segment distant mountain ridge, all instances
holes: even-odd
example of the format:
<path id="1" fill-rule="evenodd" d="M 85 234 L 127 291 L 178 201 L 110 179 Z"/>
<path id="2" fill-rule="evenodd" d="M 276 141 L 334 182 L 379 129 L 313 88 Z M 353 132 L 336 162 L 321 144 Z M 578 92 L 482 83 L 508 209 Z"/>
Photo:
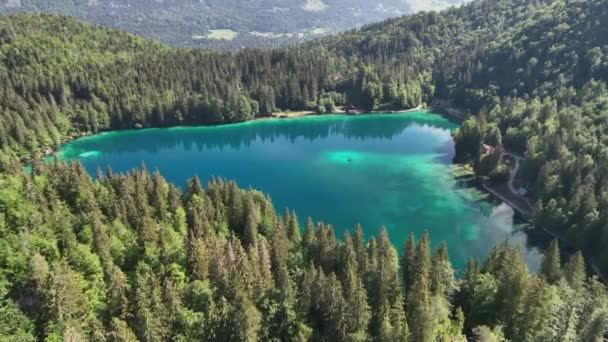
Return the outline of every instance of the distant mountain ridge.
<path id="1" fill-rule="evenodd" d="M 369 23 L 421 10 L 434 10 L 441 9 L 464 2 L 464 0 L 382 0 L 378 1 L 348 0 L 254 0 L 250 1 L 234 0 L 49 0 L 0 0 L 0 13 L 35 12 L 70 15 L 101 25 L 122 29 L 178 47 L 197 47 L 221 49 L 232 49 L 246 47 L 274 47 L 351 29 Z"/>

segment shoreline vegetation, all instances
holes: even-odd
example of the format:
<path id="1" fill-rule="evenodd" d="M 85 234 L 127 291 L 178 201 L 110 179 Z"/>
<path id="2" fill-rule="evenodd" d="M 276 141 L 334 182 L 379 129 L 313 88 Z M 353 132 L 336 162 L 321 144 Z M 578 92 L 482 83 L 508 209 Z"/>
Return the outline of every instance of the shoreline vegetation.
<path id="1" fill-rule="evenodd" d="M 535 225 L 532 220 L 533 209 L 527 198 L 516 193 L 514 189 L 513 182 L 517 175 L 519 168 L 519 162 L 525 158 L 509 152 L 505 152 L 504 156 L 509 156 L 515 161 L 515 165 L 510 170 L 509 180 L 505 183 L 491 183 L 481 179 L 478 184 L 481 190 L 491 195 L 510 206 L 520 218 L 532 225 L 532 229 L 539 229 L 551 237 L 571 247 L 571 243 L 564 237 L 540 225 Z M 608 284 L 608 275 L 604 274 L 599 267 L 596 260 L 590 255 L 588 251 L 583 252 L 591 268 L 590 271 L 595 274 L 606 284 Z M 466 164 L 454 164 L 471 177 L 476 177 L 475 171 Z"/>
<path id="2" fill-rule="evenodd" d="M 553 238 L 569 246 L 575 247 L 565 238 L 559 234 L 543 226 L 534 224 L 532 219 L 533 213 L 533 209 L 528 198 L 517 193 L 513 186 L 513 182 L 517 175 L 520 161 L 524 160 L 524 157 L 506 151 L 503 156 L 509 156 L 515 161 L 515 165 L 509 170 L 509 180 L 504 183 L 492 183 L 482 180 L 478 183 L 481 189 L 486 192 L 497 198 L 511 207 L 520 218 L 532 225 L 532 229 L 539 229 Z M 599 267 L 596 260 L 590 255 L 589 251 L 583 250 L 583 253 L 588 261 L 590 267 L 590 271 L 595 274 L 606 284 L 608 284 L 608 275 L 604 274 Z M 475 172 L 466 165 L 460 164 L 456 164 L 464 170 L 468 174 L 474 177 L 476 176 Z"/>
<path id="3" fill-rule="evenodd" d="M 294 118 L 309 116 L 336 115 L 385 114 L 402 114 L 420 111 L 432 111 L 438 114 L 442 114 L 448 118 L 453 119 L 460 122 L 465 119 L 467 115 L 465 111 L 452 105 L 448 101 L 435 99 L 436 100 L 431 101 L 430 105 L 422 104 L 412 108 L 391 110 L 377 110 L 367 111 L 356 109 L 355 112 L 351 113 L 344 109 L 335 109 L 328 113 L 319 113 L 311 110 L 293 111 L 278 111 L 270 116 L 254 118 L 252 121 L 277 119 Z"/>
<path id="4" fill-rule="evenodd" d="M 277 119 L 296 118 L 308 116 L 338 115 L 351 115 L 353 116 L 361 114 L 401 114 L 419 111 L 429 110 L 433 110 L 435 109 L 431 106 L 420 105 L 413 108 L 406 109 L 390 110 L 380 110 L 366 111 L 358 110 L 358 108 L 356 112 L 351 113 L 344 109 L 335 109 L 328 113 L 320 113 L 313 111 L 309 110 L 297 111 L 281 111 L 274 113 L 270 116 L 254 118 L 252 121 L 269 120 Z"/>
<path id="5" fill-rule="evenodd" d="M 511 186 L 507 186 L 507 184 L 493 184 L 482 180 L 478 182 L 478 189 L 496 198 L 510 206 L 521 219 L 531 224 L 532 230 L 539 229 L 549 236 L 568 246 L 575 247 L 564 237 L 540 225 L 535 225 L 532 221 L 532 209 L 527 199 L 512 192 L 509 194 Z M 596 275 L 606 284 L 608 284 L 608 275 L 603 273 L 597 264 L 597 261 L 590 255 L 588 251 L 583 251 L 590 267 L 589 272 Z M 476 174 L 468 164 L 455 163 L 455 165 L 465 176 L 476 177 Z M 527 204 L 522 209 L 522 205 L 516 202 L 523 202 Z M 513 174 L 509 181 L 512 181 L 515 176 Z"/>

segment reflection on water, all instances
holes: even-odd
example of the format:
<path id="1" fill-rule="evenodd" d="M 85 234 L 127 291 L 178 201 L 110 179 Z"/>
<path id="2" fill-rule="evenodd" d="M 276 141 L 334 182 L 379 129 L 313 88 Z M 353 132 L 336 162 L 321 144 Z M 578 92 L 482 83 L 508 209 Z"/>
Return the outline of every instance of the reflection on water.
<path id="1" fill-rule="evenodd" d="M 382 225 L 386 227 L 394 244 L 400 248 L 411 231 L 418 236 L 425 230 L 429 230 L 434 245 L 444 239 L 448 244 L 455 267 L 463 267 L 469 257 L 485 258 L 493 244 L 507 238 L 525 247 L 526 257 L 532 268 L 537 268 L 539 252 L 533 247 L 527 246 L 527 236 L 514 224 L 512 208 L 486 200 L 486 196 L 475 189 L 469 179 L 458 175 L 457 170 L 451 163 L 454 151 L 451 133 L 458 125 L 439 115 L 426 112 L 404 114 L 347 116 L 315 116 L 297 119 L 270 120 L 215 127 L 187 127 L 114 132 L 83 138 L 65 145 L 59 155 L 65 159 L 79 158 L 91 174 L 109 164 L 115 172 L 124 172 L 141 165 L 142 160 L 151 169 L 159 169 L 167 179 L 182 186 L 186 179 L 197 173 L 202 180 L 217 176 L 233 179 L 243 187 L 254 187 L 270 194 L 278 211 L 288 206 L 297 211 L 302 220 L 307 216 L 334 224 L 338 237 L 360 221 L 367 236 L 376 233 Z"/>
<path id="2" fill-rule="evenodd" d="M 399 115 L 382 115 L 382 120 L 377 120 L 379 115 L 360 116 L 355 120 L 336 115 L 316 116 L 296 119 L 301 122 L 305 120 L 307 124 L 294 124 L 294 120 L 285 119 L 262 122 L 256 121 L 239 124 L 217 126 L 195 127 L 179 127 L 160 129 L 149 129 L 109 132 L 79 139 L 77 144 L 69 142 L 62 150 L 62 155 L 67 158 L 75 158 L 74 153 L 69 149 L 76 148 L 83 151 L 89 148 L 97 148 L 96 153 L 113 152 L 119 149 L 123 152 L 138 152 L 142 151 L 154 153 L 177 148 L 188 150 L 219 149 L 238 149 L 244 147 L 250 147 L 253 142 L 268 142 L 272 143 L 278 140 L 284 141 L 294 144 L 299 140 L 312 141 L 326 139 L 338 135 L 351 139 L 364 141 L 370 139 L 390 139 L 403 133 L 419 115 L 411 114 L 411 120 L 405 120 Z M 438 132 L 431 126 L 433 122 L 446 123 L 436 119 L 430 119 L 428 124 L 419 125 L 418 131 L 422 134 L 427 133 L 442 134 L 449 137 L 449 131 Z M 452 145 L 446 142 L 443 151 L 446 155 L 451 154 Z M 86 155 L 78 155 L 77 157 L 86 157 Z M 448 123 L 455 128 L 456 124 Z M 203 134 L 205 139 L 200 139 Z"/>

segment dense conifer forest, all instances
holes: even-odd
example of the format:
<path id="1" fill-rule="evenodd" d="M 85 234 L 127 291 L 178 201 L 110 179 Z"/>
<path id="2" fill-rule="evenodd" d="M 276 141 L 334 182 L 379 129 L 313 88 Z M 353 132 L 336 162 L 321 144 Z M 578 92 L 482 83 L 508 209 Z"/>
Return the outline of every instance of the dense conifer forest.
<path id="1" fill-rule="evenodd" d="M 0 295 L 0 339 L 9 341 L 60 340 L 126 341 L 205 340 L 222 341 L 291 340 L 334 341 L 467 341 L 563 341 L 601 341 L 608 325 L 608 291 L 596 278 L 587 278 L 582 254 L 576 253 L 562 265 L 556 241 L 547 251 L 540 274 L 529 273 L 520 250 L 506 243 L 496 247 L 484 262 L 472 260 L 457 280 L 444 243 L 431 251 L 429 236 L 409 237 L 400 256 L 384 230 L 366 240 L 359 225 L 338 240 L 331 225 L 307 220 L 302 232 L 295 212 L 276 213 L 269 198 L 256 190 L 240 190 L 235 183 L 216 178 L 203 188 L 196 177 L 190 180 L 183 191 L 168 183 L 156 172 L 150 175 L 144 167 L 125 175 L 101 172 L 94 182 L 79 163 L 50 165 L 35 163 L 31 174 L 0 175 Z"/>
<path id="2" fill-rule="evenodd" d="M 480 177 L 499 178 L 505 167 L 501 155 L 479 153 L 482 142 L 525 156 L 522 181 L 532 194 L 533 222 L 562 236 L 574 247 L 587 251 L 601 268 L 608 270 L 608 147 L 605 140 L 608 115 L 608 0 L 482 0 L 443 12 L 426 12 L 371 25 L 355 31 L 280 50 L 245 50 L 235 53 L 170 48 L 121 31 L 105 29 L 62 16 L 22 14 L 0 18 L 0 340 L 144 340 L 314 340 L 505 341 L 601 341 L 608 325 L 607 287 L 587 276 L 581 252 L 562 262 L 556 242 L 547 251 L 540 274 L 529 273 L 519 250 L 507 244 L 497 246 L 485 262 L 472 261 L 457 280 L 444 244 L 431 251 L 428 235 L 411 238 L 398 256 L 386 233 L 364 238 L 360 226 L 344 237 L 335 237 L 331 225 L 308 222 L 301 233 L 296 213 L 276 214 L 268 197 L 254 190 L 241 190 L 228 180 L 214 180 L 204 189 L 195 177 L 183 191 L 144 169 L 127 175 L 101 174 L 94 182 L 79 163 L 44 165 L 37 158 L 67 139 L 104 130 L 246 121 L 284 110 L 314 110 L 323 114 L 345 104 L 365 110 L 405 109 L 427 104 L 439 97 L 472 114 L 455 134 L 457 161 L 471 163 Z M 32 173 L 23 173 L 20 161 L 33 160 Z"/>

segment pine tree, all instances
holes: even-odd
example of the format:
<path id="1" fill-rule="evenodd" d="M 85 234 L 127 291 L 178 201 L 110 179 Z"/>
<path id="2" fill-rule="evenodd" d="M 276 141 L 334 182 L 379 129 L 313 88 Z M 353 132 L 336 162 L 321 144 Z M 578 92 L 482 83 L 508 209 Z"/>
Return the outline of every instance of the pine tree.
<path id="1" fill-rule="evenodd" d="M 311 262 L 307 268 L 304 272 L 297 296 L 297 307 L 299 315 L 308 318 L 312 311 L 313 300 L 315 295 L 314 290 L 314 286 L 317 275 L 317 270 Z M 306 320 L 310 322 L 312 320 L 308 319 Z"/>
<path id="2" fill-rule="evenodd" d="M 300 230 L 297 216 L 296 215 L 295 210 L 292 214 L 288 216 L 289 218 L 288 222 L 286 222 L 287 226 L 287 232 L 289 240 L 295 245 L 299 244 L 300 240 Z"/>
<path id="3" fill-rule="evenodd" d="M 312 220 L 309 216 L 306 221 L 306 225 L 304 231 L 301 246 L 302 244 L 302 250 L 305 262 L 309 262 L 313 260 L 314 256 L 316 253 L 316 236 Z"/>
<path id="4" fill-rule="evenodd" d="M 356 257 L 360 276 L 364 278 L 368 270 L 367 261 L 367 254 L 365 248 L 365 244 L 363 234 L 363 230 L 360 224 L 357 223 L 354 230 L 353 239 L 353 248 L 355 252 Z"/>
<path id="5" fill-rule="evenodd" d="M 272 255 L 273 273 L 275 276 L 275 282 L 283 298 L 291 298 L 293 294 L 293 288 L 287 264 L 289 249 L 289 241 L 284 227 L 281 221 L 278 221 L 275 228 L 275 232 L 272 244 Z"/>
<path id="6" fill-rule="evenodd" d="M 160 174 L 158 170 L 155 170 L 152 177 L 152 188 L 149 195 L 151 204 L 154 207 L 157 217 L 162 218 L 165 213 L 167 204 L 166 194 L 168 188 L 166 183 Z"/>
<path id="7" fill-rule="evenodd" d="M 259 208 L 254 201 L 252 194 L 248 193 L 245 200 L 245 210 L 246 214 L 244 231 L 243 240 L 247 245 L 255 245 L 257 241 L 258 233 L 258 225 L 261 220 L 261 216 Z"/>
<path id="8" fill-rule="evenodd" d="M 415 251 L 416 246 L 415 245 L 414 237 L 413 233 L 410 233 L 406 241 L 405 245 L 403 249 L 403 254 L 400 261 L 400 265 L 402 277 L 402 283 L 406 290 L 409 289 L 412 284 L 412 281 L 414 273 L 414 265 L 416 252 Z"/>
<path id="9" fill-rule="evenodd" d="M 392 333 L 392 341 L 407 342 L 410 336 L 408 323 L 407 322 L 406 313 L 403 309 L 403 305 L 402 304 L 404 301 L 401 295 L 398 295 L 395 299 L 391 305 L 390 310 L 391 323 Z"/>
<path id="10" fill-rule="evenodd" d="M 345 340 L 347 336 L 347 303 L 343 296 L 343 290 L 340 282 L 334 273 L 330 273 L 325 279 L 324 289 L 320 305 L 323 308 L 321 317 L 323 318 L 326 328 L 321 336 L 325 335 L 331 340 Z"/>
<path id="11" fill-rule="evenodd" d="M 84 291 L 80 281 L 82 276 L 76 273 L 67 263 L 60 262 L 52 265 L 52 271 L 50 274 L 48 292 L 52 297 L 48 299 L 51 305 L 50 309 L 57 317 L 60 321 L 64 320 L 81 319 L 86 315 L 86 309 L 87 301 L 84 295 Z"/>
<path id="12" fill-rule="evenodd" d="M 586 278 L 586 272 L 584 259 L 581 252 L 577 251 L 576 253 L 571 256 L 565 265 L 563 272 L 566 279 L 572 288 L 580 288 L 583 284 Z"/>
<path id="13" fill-rule="evenodd" d="M 555 283 L 561 279 L 561 269 L 560 254 L 558 242 L 555 238 L 550 244 L 543 257 L 541 268 L 541 272 L 545 278 L 549 283 Z"/>
<path id="14" fill-rule="evenodd" d="M 98 212 L 94 211 L 91 216 L 93 216 L 92 221 L 94 245 L 96 251 L 100 258 L 107 275 L 111 271 L 113 262 L 110 252 L 110 239 L 107 233 L 106 229 L 102 223 Z"/>
<path id="15" fill-rule="evenodd" d="M 137 338 L 126 322 L 122 320 L 117 318 L 113 318 L 111 322 L 111 329 L 108 335 L 108 339 L 112 341 L 121 342 L 133 342 L 137 341 Z"/>
<path id="16" fill-rule="evenodd" d="M 114 265 L 108 279 L 108 304 L 110 312 L 113 316 L 123 320 L 127 318 L 129 307 L 129 298 L 130 286 L 126 276 L 118 266 Z"/>
<path id="17" fill-rule="evenodd" d="M 497 303 L 497 309 L 494 311 L 498 313 L 499 319 L 505 322 L 505 336 L 512 336 L 517 329 L 516 321 L 524 302 L 526 293 L 531 281 L 531 276 L 528 272 L 526 264 L 520 248 L 511 246 L 506 242 L 499 246 L 499 257 L 496 270 L 492 271 L 498 281 L 498 288 L 496 293 Z"/>
<path id="18" fill-rule="evenodd" d="M 266 240 L 262 239 L 258 244 L 258 251 L 259 261 L 258 263 L 259 267 L 259 271 L 258 275 L 260 278 L 260 283 L 263 289 L 268 289 L 273 288 L 274 284 L 272 276 L 272 268 L 270 252 L 268 250 L 267 244 Z"/>
<path id="19" fill-rule="evenodd" d="M 166 324 L 164 316 L 167 312 L 164 307 L 162 297 L 162 292 L 158 278 L 153 272 L 147 264 L 141 261 L 136 270 L 136 285 L 134 302 L 135 306 L 135 319 L 137 323 L 137 334 L 139 339 L 146 341 L 156 341 L 165 339 L 168 335 L 168 327 Z"/>
<path id="20" fill-rule="evenodd" d="M 456 280 L 454 275 L 454 271 L 448 258 L 447 245 L 443 241 L 435 251 L 432 258 L 432 262 L 430 274 L 430 289 L 433 296 L 442 296 L 449 299 L 456 289 Z"/>
<path id="21" fill-rule="evenodd" d="M 259 312 L 255 306 L 246 298 L 240 295 L 236 298 L 236 302 L 229 314 L 227 322 L 225 322 L 227 328 L 229 332 L 226 337 L 226 340 L 235 341 L 258 341 L 258 339 L 260 328 L 261 317 Z"/>
<path id="22" fill-rule="evenodd" d="M 369 331 L 372 337 L 381 337 L 383 333 L 383 329 L 390 326 L 393 330 L 393 322 L 403 328 L 403 324 L 395 316 L 393 305 L 398 304 L 403 311 L 401 292 L 401 286 L 399 282 L 397 252 L 390 243 L 386 229 L 383 226 L 377 237 L 370 240 L 369 249 L 369 253 L 370 259 L 369 263 L 370 269 L 367 280 L 367 286 L 369 301 L 372 312 Z"/>
<path id="23" fill-rule="evenodd" d="M 430 315 L 429 309 L 431 301 L 430 284 L 429 274 L 430 270 L 430 243 L 428 233 L 425 232 L 416 246 L 413 265 L 414 275 L 411 280 L 411 285 L 410 289 L 407 293 L 408 297 L 407 304 L 411 337 L 413 341 L 430 341 L 434 340 L 434 334 L 433 319 Z"/>
<path id="24" fill-rule="evenodd" d="M 540 335 L 539 333 L 547 334 L 541 330 L 546 325 L 550 318 L 552 313 L 551 304 L 559 300 L 555 297 L 556 293 L 551 288 L 547 287 L 543 279 L 538 277 L 532 277 L 528 282 L 527 287 L 522 296 L 522 300 L 520 304 L 522 309 L 520 313 L 516 314 L 513 318 L 513 326 L 518 328 L 512 330 L 510 337 L 514 340 L 538 340 L 546 336 Z"/>
<path id="25" fill-rule="evenodd" d="M 350 338 L 356 340 L 365 340 L 369 320 L 371 315 L 369 306 L 367 300 L 367 295 L 361 279 L 358 273 L 357 255 L 356 256 L 352 240 L 347 231 L 345 234 L 341 265 L 343 272 L 342 282 L 344 287 L 344 297 L 346 301 L 346 309 L 345 316 L 347 328 L 347 333 Z"/>

